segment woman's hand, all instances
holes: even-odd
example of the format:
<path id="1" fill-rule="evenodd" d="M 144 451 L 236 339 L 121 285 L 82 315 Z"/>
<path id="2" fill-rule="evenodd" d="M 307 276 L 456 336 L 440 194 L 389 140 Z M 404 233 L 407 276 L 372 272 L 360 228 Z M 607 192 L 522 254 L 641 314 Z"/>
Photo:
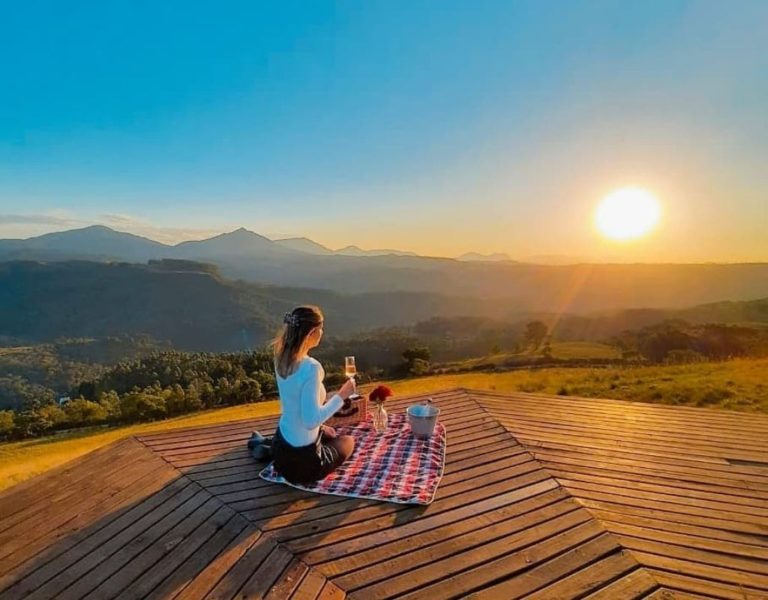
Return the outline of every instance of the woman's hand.
<path id="1" fill-rule="evenodd" d="M 356 387 L 354 378 L 349 378 L 341 387 L 338 393 L 341 398 L 345 400 L 352 394 L 356 391 Z"/>
<path id="2" fill-rule="evenodd" d="M 324 425 L 322 425 L 321 428 L 324 434 L 329 438 L 336 438 L 337 434 L 334 428 L 330 426 Z"/>

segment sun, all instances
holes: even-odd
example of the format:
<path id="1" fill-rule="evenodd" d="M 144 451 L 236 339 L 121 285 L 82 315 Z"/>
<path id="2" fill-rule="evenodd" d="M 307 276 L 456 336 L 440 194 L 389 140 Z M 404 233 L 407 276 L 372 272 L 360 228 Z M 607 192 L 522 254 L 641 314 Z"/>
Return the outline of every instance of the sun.
<path id="1" fill-rule="evenodd" d="M 616 240 L 628 240 L 640 237 L 650 232 L 658 222 L 661 211 L 659 202 L 653 194 L 642 188 L 627 187 L 613 191 L 604 198 L 598 206 L 595 213 L 595 223 L 600 232 L 606 237 Z"/>

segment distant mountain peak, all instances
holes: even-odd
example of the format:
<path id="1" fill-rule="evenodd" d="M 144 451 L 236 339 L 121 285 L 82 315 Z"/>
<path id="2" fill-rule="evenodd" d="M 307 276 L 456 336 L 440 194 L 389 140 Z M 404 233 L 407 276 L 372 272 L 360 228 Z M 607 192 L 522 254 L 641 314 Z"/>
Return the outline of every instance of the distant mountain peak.
<path id="1" fill-rule="evenodd" d="M 355 256 L 384 256 L 388 255 L 409 256 L 417 256 L 419 255 L 413 252 L 391 249 L 378 249 L 364 250 L 355 245 L 349 245 L 334 252 L 335 255 Z"/>
<path id="2" fill-rule="evenodd" d="M 457 260 L 462 261 L 489 261 L 493 262 L 506 261 L 511 261 L 512 259 L 507 253 L 498 253 L 482 254 L 475 252 L 469 252 L 457 257 Z"/>
<path id="3" fill-rule="evenodd" d="M 329 255 L 333 254 L 333 251 L 326 247 L 306 237 L 294 237 L 275 240 L 275 243 L 283 247 L 314 255 Z"/>

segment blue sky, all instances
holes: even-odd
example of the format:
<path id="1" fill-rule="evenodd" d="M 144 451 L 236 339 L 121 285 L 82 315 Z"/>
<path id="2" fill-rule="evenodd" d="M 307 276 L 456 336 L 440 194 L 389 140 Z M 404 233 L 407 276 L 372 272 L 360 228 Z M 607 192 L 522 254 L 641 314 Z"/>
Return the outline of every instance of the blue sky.
<path id="1" fill-rule="evenodd" d="M 305 235 L 330 246 L 397 247 L 430 254 L 452 255 L 471 250 L 509 253 L 516 257 L 545 254 L 636 260 L 766 260 L 768 216 L 768 2 L 645 1 L 641 2 L 117 2 L 23 2 L 4 9 L 0 35 L 0 237 L 20 237 L 97 222 L 168 241 L 199 237 L 241 226 L 270 235 Z M 593 207 L 609 190 L 626 185 L 646 186 L 660 197 L 665 215 L 659 231 L 635 244 L 618 246 L 597 238 L 590 224 Z"/>

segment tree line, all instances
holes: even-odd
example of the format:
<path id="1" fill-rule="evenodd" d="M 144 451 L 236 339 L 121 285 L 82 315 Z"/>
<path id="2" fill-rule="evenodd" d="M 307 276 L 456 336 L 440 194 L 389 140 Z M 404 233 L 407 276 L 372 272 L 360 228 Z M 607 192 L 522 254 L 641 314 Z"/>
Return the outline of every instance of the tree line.
<path id="1" fill-rule="evenodd" d="M 70 342 L 61 347 L 49 346 L 9 349 L 0 355 L 0 410 L 0 437 L 4 439 L 37 436 L 56 430 L 88 425 L 132 423 L 165 418 L 207 409 L 253 402 L 277 395 L 271 352 L 265 350 L 237 353 L 196 353 L 152 350 L 154 344 L 147 339 L 111 340 L 93 348 L 81 341 Z M 520 353 L 545 365 L 551 357 L 551 332 L 543 321 L 531 321 L 522 325 L 495 327 L 498 323 L 479 318 L 433 319 L 411 328 L 388 328 L 348 338 L 328 339 L 314 354 L 325 366 L 329 389 L 344 382 L 343 356 L 356 355 L 361 382 L 387 377 L 421 376 L 435 371 L 432 363 L 505 352 Z M 625 362 L 676 363 L 768 355 L 768 328 L 716 324 L 691 325 L 682 321 L 667 321 L 660 324 L 622 333 L 608 341 L 622 350 Z M 109 365 L 84 362 L 94 350 L 110 349 L 112 358 L 128 345 L 132 358 Z"/>

